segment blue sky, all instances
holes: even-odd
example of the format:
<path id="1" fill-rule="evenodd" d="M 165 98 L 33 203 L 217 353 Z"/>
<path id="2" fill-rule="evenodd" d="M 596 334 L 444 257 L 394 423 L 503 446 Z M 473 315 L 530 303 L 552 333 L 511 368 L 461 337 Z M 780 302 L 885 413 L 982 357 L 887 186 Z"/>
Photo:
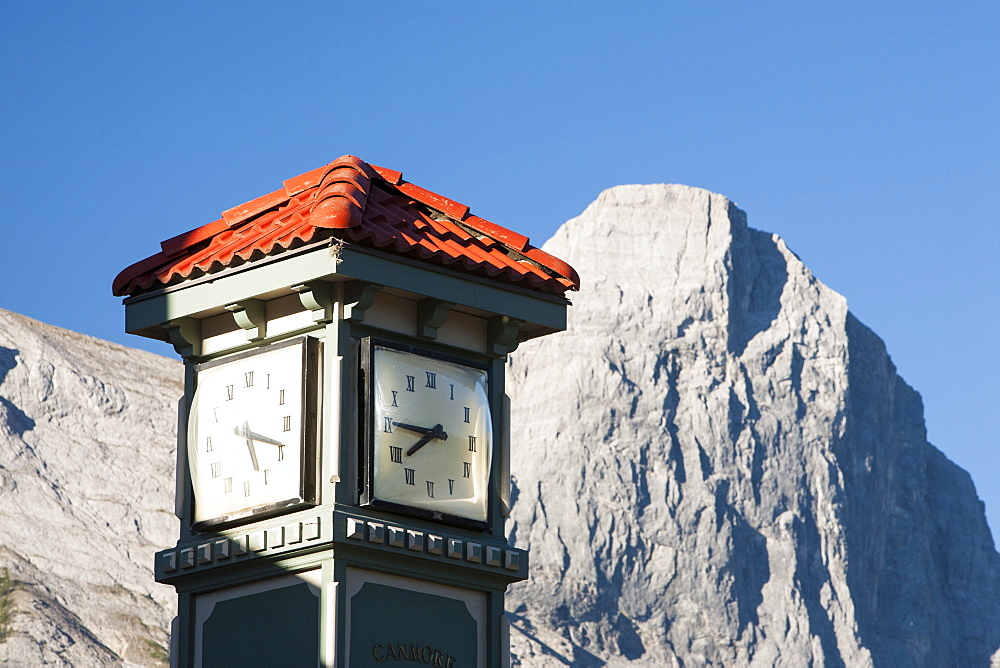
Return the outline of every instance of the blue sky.
<path id="1" fill-rule="evenodd" d="M 1000 171 L 1000 3 L 893 2 L 466 3 L 389 1 L 360 3 L 263 2 L 99 3 L 7 2 L 0 4 L 0 190 L 5 206 L 0 232 L 0 306 L 56 325 L 169 355 L 168 346 L 123 334 L 123 308 L 109 291 L 118 270 L 158 250 L 158 241 L 217 218 L 220 211 L 280 187 L 281 181 L 348 153 L 401 171 L 414 182 L 470 205 L 475 213 L 543 241 L 607 187 L 624 183 L 675 182 L 726 194 L 747 211 L 751 226 L 780 234 L 821 280 L 847 297 L 852 311 L 884 339 L 901 375 L 924 396 L 929 439 L 972 474 L 995 531 L 1000 527 L 1000 353 L 1000 242 L 995 201 Z"/>

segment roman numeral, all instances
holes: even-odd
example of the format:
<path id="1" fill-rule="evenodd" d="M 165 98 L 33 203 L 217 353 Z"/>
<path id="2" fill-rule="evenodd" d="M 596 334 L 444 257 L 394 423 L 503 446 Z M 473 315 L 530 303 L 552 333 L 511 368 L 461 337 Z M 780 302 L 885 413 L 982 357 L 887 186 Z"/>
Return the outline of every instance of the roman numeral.
<path id="1" fill-rule="evenodd" d="M 218 409 L 216 406 L 213 410 L 214 422 L 218 423 L 219 422 L 218 415 L 217 413 Z"/>
<path id="2" fill-rule="evenodd" d="M 393 421 L 391 417 L 384 417 L 384 425 L 383 429 L 384 433 L 393 433 L 392 426 Z"/>
<path id="3" fill-rule="evenodd" d="M 250 482 L 245 480 L 243 484 L 244 488 L 244 493 L 245 497 L 249 497 L 250 495 Z"/>
<path id="4" fill-rule="evenodd" d="M 283 431 L 287 432 L 291 430 L 291 416 L 285 416 L 283 419 Z"/>
<path id="5" fill-rule="evenodd" d="M 263 471 L 264 475 L 264 485 L 268 485 L 269 475 L 269 471 L 270 470 L 266 469 Z"/>
<path id="6" fill-rule="evenodd" d="M 279 391 L 279 405 L 284 405 L 285 403 L 285 390 L 283 389 Z"/>
<path id="7" fill-rule="evenodd" d="M 469 440 L 468 445 L 468 450 L 471 452 L 477 452 L 476 441 L 476 436 L 470 435 L 468 437 Z"/>
<path id="8" fill-rule="evenodd" d="M 467 478 L 471 478 L 471 462 L 463 462 L 463 477 Z"/>
<path id="9" fill-rule="evenodd" d="M 214 462 L 210 464 L 211 468 L 211 477 L 215 478 L 220 476 L 221 472 L 221 462 Z"/>
<path id="10" fill-rule="evenodd" d="M 448 479 L 449 487 L 449 495 L 453 495 L 455 479 Z"/>
<path id="11" fill-rule="evenodd" d="M 397 400 L 397 396 L 398 392 L 394 390 L 391 390 L 392 394 L 392 402 L 391 406 L 394 407 L 398 407 Z"/>
<path id="12" fill-rule="evenodd" d="M 426 383 L 425 387 L 433 389 L 436 389 L 436 373 L 432 372 L 425 372 L 426 376 Z"/>
<path id="13" fill-rule="evenodd" d="M 234 397 L 234 385 L 227 385 L 227 401 L 233 399 Z"/>
<path id="14" fill-rule="evenodd" d="M 407 386 L 406 390 L 410 392 L 415 392 L 415 376 L 410 375 L 406 375 L 407 382 Z"/>
<path id="15" fill-rule="evenodd" d="M 285 445 L 280 445 L 282 446 L 278 446 L 278 453 L 277 460 L 279 461 L 283 461 L 285 457 L 284 449 Z"/>
<path id="16" fill-rule="evenodd" d="M 212 437 L 206 437 L 206 445 L 205 452 L 212 452 L 213 448 L 212 441 Z"/>
<path id="17" fill-rule="evenodd" d="M 427 494 L 429 498 L 434 498 L 434 482 L 430 481 L 426 481 L 427 490 Z"/>
<path id="18" fill-rule="evenodd" d="M 402 463 L 402 447 L 390 446 L 390 453 L 391 461 L 395 463 Z"/>
<path id="19" fill-rule="evenodd" d="M 471 412 L 470 407 L 464 407 L 464 422 L 466 423 L 470 423 Z"/>
<path id="20" fill-rule="evenodd" d="M 265 389 L 270 389 L 270 374 L 266 374 L 266 384 Z"/>
<path id="21" fill-rule="evenodd" d="M 224 492 L 228 494 L 228 493 L 232 493 L 232 477 L 227 477 L 229 478 L 224 479 Z"/>
<path id="22" fill-rule="evenodd" d="M 253 386 L 253 380 L 254 372 L 250 371 L 245 373 L 245 387 L 249 387 Z"/>
<path id="23" fill-rule="evenodd" d="M 450 384 L 450 400 L 454 400 L 454 384 Z"/>
<path id="24" fill-rule="evenodd" d="M 405 483 L 409 485 L 415 485 L 415 478 L 414 480 L 415 471 L 414 469 L 404 468 Z"/>

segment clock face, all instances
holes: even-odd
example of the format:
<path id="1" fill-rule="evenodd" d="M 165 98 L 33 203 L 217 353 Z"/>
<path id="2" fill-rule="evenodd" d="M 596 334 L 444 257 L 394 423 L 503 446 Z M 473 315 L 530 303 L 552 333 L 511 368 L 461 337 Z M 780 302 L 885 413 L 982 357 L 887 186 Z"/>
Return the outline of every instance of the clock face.
<path id="1" fill-rule="evenodd" d="M 371 367 L 373 412 L 371 430 L 372 441 L 370 459 L 372 495 L 376 500 L 427 511 L 433 516 L 439 513 L 480 522 L 487 522 L 490 459 L 492 450 L 492 423 L 488 398 L 488 376 L 484 370 L 374 345 Z"/>
<path id="2" fill-rule="evenodd" d="M 215 524 L 258 511 L 291 505 L 303 500 L 303 451 L 305 428 L 304 342 L 292 344 L 202 368 L 198 373 L 197 388 L 189 417 L 188 458 L 195 499 L 194 523 Z"/>

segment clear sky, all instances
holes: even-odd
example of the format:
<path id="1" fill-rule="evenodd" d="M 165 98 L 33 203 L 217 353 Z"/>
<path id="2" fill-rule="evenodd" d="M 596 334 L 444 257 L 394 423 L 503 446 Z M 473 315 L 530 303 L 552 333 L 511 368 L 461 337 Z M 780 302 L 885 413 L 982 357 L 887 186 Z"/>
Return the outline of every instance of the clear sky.
<path id="1" fill-rule="evenodd" d="M 994 2 L 401 2 L 7 2 L 0 10 L 0 306 L 60 326 L 167 355 L 172 348 L 123 334 L 123 307 L 109 292 L 118 270 L 157 251 L 159 241 L 218 218 L 220 211 L 280 187 L 282 181 L 350 152 L 470 206 L 475 213 L 543 241 L 607 187 L 625 183 L 677 182 L 723 193 L 748 212 L 750 226 L 780 234 L 821 280 L 847 297 L 852 311 L 883 338 L 901 375 L 923 395 L 930 441 L 972 474 L 995 531 L 1000 529 L 1000 239 L 996 199 L 1000 185 L 1000 3 Z"/>

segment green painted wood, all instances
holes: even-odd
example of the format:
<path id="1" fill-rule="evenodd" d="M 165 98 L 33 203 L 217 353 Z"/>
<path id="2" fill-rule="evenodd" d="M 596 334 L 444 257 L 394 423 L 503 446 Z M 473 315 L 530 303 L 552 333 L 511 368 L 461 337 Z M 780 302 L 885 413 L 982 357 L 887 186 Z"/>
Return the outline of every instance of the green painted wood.
<path id="1" fill-rule="evenodd" d="M 341 320 L 337 325 L 335 336 L 328 338 L 328 346 L 333 347 L 335 342 L 337 354 L 342 357 L 342 390 L 339 400 L 340 414 L 337 441 L 328 444 L 329 448 L 338 450 L 340 465 L 340 483 L 336 484 L 335 497 L 327 500 L 339 503 L 357 504 L 357 490 L 358 470 L 357 466 L 358 440 L 358 404 L 357 389 L 359 385 L 358 373 L 358 343 L 352 336 L 354 326 Z"/>
<path id="2" fill-rule="evenodd" d="M 505 649 L 502 644 L 505 640 L 510 641 L 504 635 L 503 618 L 505 614 L 504 605 L 504 594 L 500 592 L 492 592 L 487 595 L 487 658 L 489 668 L 501 668 L 501 659 L 509 650 L 509 646 Z"/>
<path id="3" fill-rule="evenodd" d="M 333 519 L 335 507 L 357 510 L 358 396 L 358 340 L 369 335 L 441 354 L 461 356 L 490 368 L 494 435 L 491 486 L 498 492 L 504 484 L 502 446 L 506 352 L 517 346 L 521 323 L 535 336 L 566 328 L 565 300 L 502 285 L 362 249 L 344 249 L 338 266 L 324 246 L 284 255 L 146 297 L 126 300 L 126 330 L 165 339 L 169 323 L 174 322 L 174 337 L 183 347 L 188 341 L 182 334 L 195 332 L 188 318 L 221 312 L 225 305 L 252 299 L 270 299 L 295 287 L 306 307 L 314 307 L 314 326 L 272 339 L 279 340 L 306 332 L 324 340 L 324 397 L 337 405 L 325 420 L 319 485 L 324 503 L 311 513 Z M 224 568 L 182 571 L 169 579 L 179 594 L 177 666 L 194 665 L 195 597 L 205 593 L 319 567 L 323 574 L 319 598 L 305 583 L 219 603 L 205 624 L 204 665 L 365 666 L 393 663 L 451 666 L 476 666 L 476 623 L 464 605 L 455 599 L 368 582 L 349 604 L 354 618 L 348 623 L 346 593 L 348 566 L 481 592 L 487 597 L 486 627 L 479 632 L 486 642 L 487 666 L 499 666 L 504 655 L 503 598 L 508 583 L 526 577 L 527 553 L 518 572 L 466 567 L 443 560 L 425 560 L 344 539 L 301 548 L 290 554 L 229 562 Z M 348 279 L 411 291 L 418 289 L 425 298 L 420 315 L 425 337 L 438 325 L 441 302 L 468 305 L 496 315 L 489 327 L 491 354 L 476 353 L 369 327 L 362 322 L 328 321 L 337 311 L 335 302 Z M 494 493 L 490 501 L 491 530 L 485 533 L 375 512 L 386 523 L 396 522 L 428 532 L 446 533 L 485 544 L 504 539 L 502 494 Z M 190 535 L 191 491 L 182 456 L 186 453 L 183 434 L 179 438 L 182 529 L 181 542 L 193 545 L 210 537 Z M 193 394 L 193 367 L 187 364 L 186 395 Z M 281 626 L 293 616 L 299 619 L 294 629 Z M 335 375 L 340 378 L 339 393 L 331 382 Z M 335 468 L 326 466 L 335 456 L 340 462 Z M 268 520 L 246 526 L 270 526 Z M 330 279 L 340 283 L 308 283 Z M 227 349 L 210 357 L 232 354 Z"/>
<path id="4" fill-rule="evenodd" d="M 452 303 L 473 306 L 491 313 L 522 319 L 543 329 L 538 334 L 564 330 L 566 325 L 566 301 L 561 298 L 485 281 L 474 276 L 409 263 L 402 258 L 383 257 L 360 249 L 343 249 L 340 266 L 331 258 L 325 245 L 307 252 L 279 256 L 166 289 L 162 292 L 125 299 L 125 328 L 127 332 L 166 340 L 163 324 L 207 312 L 221 312 L 224 305 L 255 298 L 315 280 L 347 277 L 411 291 L 416 285 L 424 296 Z"/>
<path id="5" fill-rule="evenodd" d="M 347 636 L 348 602 L 345 587 L 348 565 L 343 559 L 334 559 L 332 564 L 333 576 L 338 585 L 335 608 L 336 612 L 337 624 L 335 640 L 335 662 L 332 666 L 347 668 L 348 664 L 347 659 Z"/>
<path id="6" fill-rule="evenodd" d="M 400 257 L 392 259 L 353 249 L 345 249 L 341 256 L 343 262 L 338 268 L 339 273 L 361 280 L 370 281 L 406 290 L 412 290 L 419 285 L 419 292 L 427 297 L 457 304 L 472 306 L 493 313 L 522 319 L 553 330 L 563 330 L 566 326 L 566 300 L 541 293 L 534 293 L 512 286 L 508 288 L 499 283 L 490 282 L 471 275 L 463 275 L 409 263 Z"/>
<path id="7" fill-rule="evenodd" d="M 188 593 L 178 592 L 178 611 L 177 638 L 172 640 L 172 647 L 176 652 L 172 665 L 176 664 L 180 668 L 185 668 L 194 665 L 194 637 L 195 601 L 194 596 Z"/>
<path id="8" fill-rule="evenodd" d="M 282 666 L 288 668 L 316 668 L 319 658 L 320 619 L 318 599 L 306 582 L 216 603 L 211 615 L 204 622 L 202 630 L 202 665 L 206 667 L 217 666 Z"/>
<path id="9" fill-rule="evenodd" d="M 367 582 L 351 599 L 350 666 L 363 666 L 407 664 L 421 664 L 434 668 L 461 668 L 477 666 L 477 623 L 462 601 L 422 592 L 418 592 Z"/>
<path id="10" fill-rule="evenodd" d="M 180 593 L 196 595 L 285 575 L 294 574 L 322 567 L 323 563 L 333 557 L 332 545 L 326 543 L 280 556 L 261 557 L 249 559 L 220 568 L 184 573 L 166 582 L 171 585 Z"/>
<path id="11" fill-rule="evenodd" d="M 339 587 L 336 577 L 334 560 L 330 559 L 325 561 L 322 566 L 322 578 L 320 602 L 320 612 L 319 665 L 324 668 L 337 665 L 336 649 L 339 642 L 337 637 L 339 624 L 338 601 L 338 591 Z"/>
<path id="12" fill-rule="evenodd" d="M 187 453 L 187 428 L 190 403 L 196 388 L 196 373 L 194 364 L 185 360 L 184 369 L 184 395 L 185 399 L 182 403 L 183 412 L 179 416 L 177 440 L 177 464 L 175 484 L 175 513 L 181 521 L 180 536 L 181 540 L 187 539 L 192 535 L 190 530 L 193 507 L 193 489 L 188 468 Z"/>
<path id="13" fill-rule="evenodd" d="M 342 558 L 347 564 L 353 567 L 437 583 L 459 588 L 504 592 L 511 579 L 501 572 L 471 571 L 442 563 L 420 563 L 410 559 L 406 559 L 405 554 L 392 554 L 344 546 L 337 551 L 338 558 Z"/>
<path id="14" fill-rule="evenodd" d="M 502 496 L 500 492 L 503 484 L 503 470 L 505 457 L 502 452 L 504 427 L 503 399 L 505 392 L 506 357 L 491 359 L 489 371 L 491 379 L 489 391 L 489 399 L 492 413 L 493 429 L 493 445 L 491 478 L 490 482 L 493 492 L 490 496 L 490 510 L 492 521 L 491 535 L 501 538 L 505 538 Z"/>

